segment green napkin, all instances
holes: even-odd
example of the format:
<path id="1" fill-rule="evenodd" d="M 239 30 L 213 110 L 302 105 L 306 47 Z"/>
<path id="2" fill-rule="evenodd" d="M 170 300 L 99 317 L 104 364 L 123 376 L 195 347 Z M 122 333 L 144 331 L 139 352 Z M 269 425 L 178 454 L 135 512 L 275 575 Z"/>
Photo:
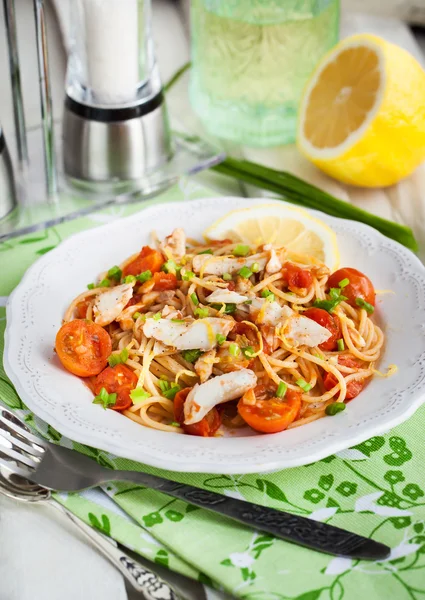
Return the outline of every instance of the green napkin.
<path id="1" fill-rule="evenodd" d="M 388 544 L 393 550 L 388 560 L 374 563 L 331 557 L 277 540 L 271 536 L 252 531 L 230 521 L 159 493 L 131 484 L 114 483 L 104 487 L 112 502 L 101 491 L 78 494 L 58 494 L 57 499 L 90 524 L 146 557 L 172 569 L 246 599 L 261 600 L 356 600 L 363 595 L 375 599 L 419 600 L 425 597 L 425 482 L 424 406 L 407 422 L 383 436 L 377 436 L 359 445 L 311 465 L 274 473 L 237 476 L 198 474 L 183 474 L 161 471 L 72 442 L 33 415 L 20 400 L 0 364 L 0 400 L 46 438 L 88 454 L 100 463 L 112 468 L 144 470 L 224 494 L 331 523 Z M 71 234 L 143 209 L 150 203 L 111 208 L 39 233 L 0 244 L 0 298 L 8 295 L 31 263 Z M 215 195 L 184 179 L 180 184 L 157 197 L 153 202 L 168 202 Z M 4 308 L 0 308 L 0 356 L 3 352 Z"/>

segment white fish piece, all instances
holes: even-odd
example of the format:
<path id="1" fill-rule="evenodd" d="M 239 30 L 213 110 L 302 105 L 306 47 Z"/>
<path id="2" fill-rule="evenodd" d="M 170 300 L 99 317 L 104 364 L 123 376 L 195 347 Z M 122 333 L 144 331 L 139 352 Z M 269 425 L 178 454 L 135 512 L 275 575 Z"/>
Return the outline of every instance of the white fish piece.
<path id="1" fill-rule="evenodd" d="M 133 284 L 123 284 L 114 287 L 107 291 L 99 295 L 96 299 L 93 309 L 95 323 L 105 326 L 117 319 L 133 295 Z"/>
<path id="2" fill-rule="evenodd" d="M 254 298 L 250 306 L 250 315 L 254 318 L 256 323 L 261 324 L 276 326 L 285 318 L 289 318 L 294 312 L 287 306 L 282 306 L 275 301 L 271 302 L 264 298 Z"/>
<path id="3" fill-rule="evenodd" d="M 214 348 L 201 356 L 196 362 L 194 366 L 196 372 L 200 379 L 201 383 L 207 381 L 212 374 L 213 366 L 215 362 L 216 354 L 216 349 Z"/>
<path id="4" fill-rule="evenodd" d="M 208 254 L 202 254 L 194 257 L 192 263 L 193 269 L 195 273 L 199 273 L 205 264 L 204 274 L 221 275 L 225 273 L 233 274 L 245 266 L 251 267 L 257 262 L 260 270 L 264 269 L 268 259 L 262 254 L 257 254 L 247 257 L 234 258 L 230 257 L 215 257 Z"/>
<path id="5" fill-rule="evenodd" d="M 184 405 L 185 424 L 193 424 L 199 422 L 212 408 L 221 403 L 236 399 L 255 386 L 257 381 L 257 377 L 253 371 L 249 369 L 240 370 L 215 377 L 200 385 L 196 384 L 188 395 Z"/>
<path id="6" fill-rule="evenodd" d="M 295 346 L 300 345 L 305 345 L 311 347 L 315 347 L 328 340 L 331 336 L 331 332 L 314 321 L 306 317 L 295 314 L 289 318 L 284 329 L 284 336 L 290 344 Z"/>
<path id="7" fill-rule="evenodd" d="M 265 269 L 267 274 L 274 274 L 278 272 L 282 269 L 282 265 L 279 258 L 278 257 L 276 251 L 272 248 L 270 251 L 270 256 L 269 260 L 266 265 Z"/>
<path id="8" fill-rule="evenodd" d="M 143 327 L 144 334 L 149 338 L 153 337 L 167 345 L 175 347 L 177 350 L 196 349 L 207 351 L 215 347 L 217 343 L 216 338 L 217 334 L 228 335 L 234 326 L 234 321 L 229 319 L 208 317 L 208 318 L 177 323 L 167 319 L 154 320 L 153 318 L 147 319 Z"/>
<path id="9" fill-rule="evenodd" d="M 245 302 L 249 300 L 249 298 L 236 292 L 225 289 L 216 290 L 209 295 L 206 300 L 209 303 L 227 303 L 240 304 Z"/>
<path id="10" fill-rule="evenodd" d="M 174 258 L 181 259 L 185 255 L 186 251 L 186 234 L 182 228 L 175 228 L 171 235 L 166 237 L 160 245 L 161 250 L 168 256 L 171 254 Z"/>
<path id="11" fill-rule="evenodd" d="M 255 320 L 257 324 L 276 326 L 280 324 L 284 325 L 283 333 L 288 342 L 294 346 L 303 345 L 314 347 L 328 340 L 331 335 L 328 329 L 323 327 L 311 319 L 298 314 L 288 306 L 281 306 L 276 301 L 270 302 L 266 299 L 259 298 L 255 298 L 250 306 L 250 314 Z"/>

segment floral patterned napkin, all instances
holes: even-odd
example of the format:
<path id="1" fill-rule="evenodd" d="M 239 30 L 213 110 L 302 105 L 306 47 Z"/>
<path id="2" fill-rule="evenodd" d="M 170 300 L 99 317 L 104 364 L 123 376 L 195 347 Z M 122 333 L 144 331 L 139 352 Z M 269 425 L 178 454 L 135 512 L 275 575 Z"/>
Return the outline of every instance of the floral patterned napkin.
<path id="1" fill-rule="evenodd" d="M 283 542 L 159 493 L 131 484 L 116 483 L 80 494 L 57 494 L 57 499 L 85 521 L 149 559 L 241 598 L 257 600 L 356 600 L 363 595 L 375 599 L 419 600 L 425 596 L 425 457 L 424 430 L 425 407 L 421 408 L 410 420 L 383 436 L 379 436 L 311 465 L 274 473 L 237 476 L 198 474 L 181 474 L 157 470 L 73 442 L 33 415 L 18 397 L 0 364 L 0 400 L 48 440 L 78 449 L 109 468 L 144 470 L 231 496 L 302 515 L 348 529 L 388 544 L 392 549 L 390 557 L 382 562 L 369 562 L 332 557 Z M 108 209 L 32 235 L 0 243 L 0 306 L 4 302 L 29 265 L 72 233 L 101 224 L 142 209 L 150 203 Z M 214 195 L 209 191 L 183 179 L 179 185 L 156 198 L 153 202 L 181 200 Z M 0 307 L 0 357 L 3 351 L 3 335 L 5 324 L 5 309 Z"/>

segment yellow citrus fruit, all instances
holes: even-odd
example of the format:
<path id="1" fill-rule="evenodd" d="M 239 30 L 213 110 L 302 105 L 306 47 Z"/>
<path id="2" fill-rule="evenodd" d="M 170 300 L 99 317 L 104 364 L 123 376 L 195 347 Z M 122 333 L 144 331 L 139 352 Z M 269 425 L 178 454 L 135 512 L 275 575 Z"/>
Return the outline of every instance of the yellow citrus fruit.
<path id="1" fill-rule="evenodd" d="M 344 39 L 320 61 L 306 87 L 301 104 L 297 140 L 300 151 L 324 172 L 345 183 L 359 186 L 378 187 L 394 184 L 411 173 L 425 158 L 425 72 L 417 61 L 405 50 L 374 35 L 362 34 Z"/>
<path id="2" fill-rule="evenodd" d="M 231 211 L 211 225 L 203 234 L 207 240 L 231 239 L 236 242 L 257 245 L 270 243 L 286 247 L 290 253 L 308 255 L 327 265 L 332 271 L 338 268 L 340 259 L 336 235 L 330 227 L 319 219 L 310 215 L 307 211 L 294 207 L 289 207 L 283 203 L 257 205 L 244 209 Z"/>

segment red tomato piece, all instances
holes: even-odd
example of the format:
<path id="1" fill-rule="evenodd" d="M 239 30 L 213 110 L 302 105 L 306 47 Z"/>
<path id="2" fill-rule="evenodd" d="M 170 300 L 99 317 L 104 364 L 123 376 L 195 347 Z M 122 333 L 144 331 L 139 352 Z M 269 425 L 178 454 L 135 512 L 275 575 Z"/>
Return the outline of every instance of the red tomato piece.
<path id="1" fill-rule="evenodd" d="M 109 407 L 117 411 L 122 411 L 129 408 L 133 403 L 130 397 L 130 392 L 136 387 L 138 379 L 135 373 L 123 364 L 119 364 L 113 367 L 106 367 L 97 377 L 94 386 L 94 392 L 97 396 L 104 387 L 109 394 L 117 393 L 116 405 Z"/>
<path id="2" fill-rule="evenodd" d="M 158 272 L 153 275 L 155 284 L 153 289 L 156 291 L 160 291 L 173 290 L 177 289 L 178 285 L 178 281 L 176 275 L 170 273 Z"/>
<path id="3" fill-rule="evenodd" d="M 328 280 L 328 288 L 339 288 L 339 283 L 345 279 L 349 279 L 349 284 L 342 289 L 342 294 L 347 297 L 347 301 L 352 307 L 357 307 L 356 298 L 361 298 L 373 306 L 375 306 L 375 292 L 374 287 L 370 279 L 365 275 L 359 271 L 353 268 L 341 268 L 330 276 Z"/>
<path id="4" fill-rule="evenodd" d="M 331 337 L 325 342 L 319 345 L 319 348 L 326 351 L 332 351 L 337 349 L 337 340 L 341 338 L 341 329 L 339 319 L 333 316 L 323 309 L 317 308 L 310 308 L 301 314 L 314 321 L 323 327 L 325 327 L 331 333 Z"/>
<path id="5" fill-rule="evenodd" d="M 100 373 L 107 363 L 107 360 L 112 350 L 112 344 L 109 334 L 100 326 L 90 321 L 80 319 L 76 319 L 63 325 L 58 332 L 56 337 L 55 348 L 59 358 L 65 368 L 72 373 L 81 377 L 88 377 Z"/>
<path id="6" fill-rule="evenodd" d="M 132 306 L 141 302 L 142 295 L 140 294 L 134 294 L 127 304 L 125 308 Z"/>
<path id="7" fill-rule="evenodd" d="M 313 278 L 311 273 L 308 269 L 304 269 L 290 262 L 287 262 L 283 265 L 282 272 L 287 283 L 290 288 L 307 288 L 311 286 L 313 281 Z"/>
<path id="8" fill-rule="evenodd" d="M 87 310 L 90 303 L 90 301 L 86 300 L 78 303 L 76 306 L 75 312 L 76 318 L 81 319 L 86 319 Z"/>
<path id="9" fill-rule="evenodd" d="M 366 383 L 364 379 L 360 380 L 352 380 L 347 384 L 347 388 L 346 399 L 350 400 L 356 397 L 363 389 Z M 338 356 L 338 363 L 346 367 L 360 369 L 361 367 L 360 363 L 355 359 L 349 356 Z M 337 380 L 333 374 L 327 373 L 324 379 L 324 386 L 327 391 L 331 390 L 337 383 Z"/>
<path id="10" fill-rule="evenodd" d="M 145 245 L 141 250 L 140 254 L 123 269 L 123 276 L 132 275 L 136 276 L 148 270 L 149 270 L 153 273 L 159 272 L 164 262 L 164 258 L 160 252 Z"/>
<path id="11" fill-rule="evenodd" d="M 251 427 L 255 430 L 264 433 L 275 433 L 285 430 L 298 416 L 301 406 L 301 393 L 288 389 L 283 399 L 275 397 L 276 387 L 261 385 L 254 387 L 254 392 L 256 399 L 256 405 L 244 404 L 244 397 L 238 402 L 238 411 L 240 415 L 246 422 Z"/>
<path id="12" fill-rule="evenodd" d="M 177 393 L 174 399 L 174 412 L 176 420 L 187 434 L 192 435 L 206 437 L 213 437 L 221 424 L 221 419 L 219 413 L 216 408 L 211 409 L 203 419 L 197 423 L 190 425 L 184 425 L 184 403 L 188 395 L 192 388 L 188 387 L 181 390 Z"/>

